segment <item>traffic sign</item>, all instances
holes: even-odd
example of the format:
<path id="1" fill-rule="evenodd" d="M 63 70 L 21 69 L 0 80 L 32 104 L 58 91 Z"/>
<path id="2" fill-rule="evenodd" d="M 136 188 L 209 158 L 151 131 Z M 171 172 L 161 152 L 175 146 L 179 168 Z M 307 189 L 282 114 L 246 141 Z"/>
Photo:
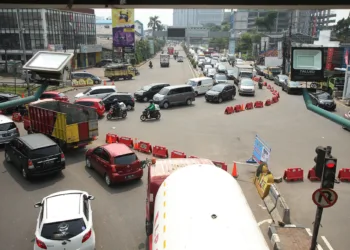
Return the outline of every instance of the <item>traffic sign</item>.
<path id="1" fill-rule="evenodd" d="M 338 198 L 338 196 L 336 192 L 334 190 L 325 188 L 319 188 L 321 189 L 317 189 L 312 195 L 312 199 L 314 203 L 318 206 L 323 208 L 327 208 L 333 206 L 336 202 Z"/>

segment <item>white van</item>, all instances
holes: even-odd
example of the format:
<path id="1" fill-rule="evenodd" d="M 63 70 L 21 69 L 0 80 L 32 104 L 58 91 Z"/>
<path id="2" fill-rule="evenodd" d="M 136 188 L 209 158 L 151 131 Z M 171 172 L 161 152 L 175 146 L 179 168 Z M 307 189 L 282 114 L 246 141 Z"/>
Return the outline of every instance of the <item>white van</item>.
<path id="1" fill-rule="evenodd" d="M 213 81 L 213 79 L 208 77 L 200 77 L 198 78 L 193 78 L 188 80 L 186 84 L 192 86 L 194 90 L 196 95 L 204 94 L 212 88 L 214 84 Z"/>
<path id="2" fill-rule="evenodd" d="M 116 93 L 117 91 L 116 87 L 114 86 L 95 86 L 89 88 L 83 92 L 82 93 L 78 93 L 75 97 L 75 99 L 78 99 L 84 97 L 98 98 L 102 99 L 108 95 L 112 93 Z"/>

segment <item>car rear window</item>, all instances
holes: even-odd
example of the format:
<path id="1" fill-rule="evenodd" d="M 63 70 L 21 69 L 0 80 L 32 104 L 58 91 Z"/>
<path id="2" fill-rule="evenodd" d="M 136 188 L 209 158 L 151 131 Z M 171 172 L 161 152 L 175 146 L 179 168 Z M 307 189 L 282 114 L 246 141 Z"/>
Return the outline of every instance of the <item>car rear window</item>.
<path id="1" fill-rule="evenodd" d="M 65 97 L 67 96 L 63 93 L 62 93 L 57 94 L 61 97 Z"/>
<path id="2" fill-rule="evenodd" d="M 11 130 L 16 128 L 16 126 L 14 122 L 8 122 L 10 123 L 6 123 L 0 124 L 0 131 L 6 131 Z"/>
<path id="3" fill-rule="evenodd" d="M 76 104 L 84 106 L 90 107 L 94 106 L 94 102 L 80 101 L 82 102 L 76 102 Z"/>
<path id="4" fill-rule="evenodd" d="M 120 156 L 114 158 L 114 163 L 117 165 L 126 165 L 131 164 L 138 160 L 138 158 L 135 153 L 131 153 L 129 154 L 128 154 Z"/>
<path id="5" fill-rule="evenodd" d="M 69 239 L 78 235 L 84 231 L 85 231 L 86 227 L 84 221 L 82 218 L 78 219 L 66 221 L 51 223 L 44 224 L 41 232 L 41 236 L 46 239 L 57 240 L 64 240 Z"/>
<path id="6" fill-rule="evenodd" d="M 37 149 L 31 151 L 30 156 L 32 159 L 41 158 L 47 156 L 56 155 L 61 153 L 59 147 L 56 145 L 52 146 L 46 147 L 43 148 Z"/>

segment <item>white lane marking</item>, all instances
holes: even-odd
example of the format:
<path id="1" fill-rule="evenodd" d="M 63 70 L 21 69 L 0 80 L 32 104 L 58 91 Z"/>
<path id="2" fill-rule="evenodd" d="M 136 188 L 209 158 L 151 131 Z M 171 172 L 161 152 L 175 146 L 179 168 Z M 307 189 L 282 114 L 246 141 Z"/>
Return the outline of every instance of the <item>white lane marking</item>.
<path id="1" fill-rule="evenodd" d="M 305 229 L 309 235 L 311 238 L 312 236 L 312 232 L 310 228 L 305 228 Z"/>
<path id="2" fill-rule="evenodd" d="M 323 250 L 322 246 L 318 244 L 317 245 L 317 250 Z"/>
<path id="3" fill-rule="evenodd" d="M 267 223 L 272 223 L 272 219 L 267 219 L 262 221 L 261 221 L 257 223 L 258 226 L 262 226 L 260 225 Z"/>
<path id="4" fill-rule="evenodd" d="M 264 210 L 268 209 L 267 208 L 267 207 L 260 204 L 257 205 L 262 208 Z"/>
<path id="5" fill-rule="evenodd" d="M 330 243 L 329 242 L 326 238 L 325 236 L 321 236 L 322 239 L 329 250 L 334 250 Z"/>

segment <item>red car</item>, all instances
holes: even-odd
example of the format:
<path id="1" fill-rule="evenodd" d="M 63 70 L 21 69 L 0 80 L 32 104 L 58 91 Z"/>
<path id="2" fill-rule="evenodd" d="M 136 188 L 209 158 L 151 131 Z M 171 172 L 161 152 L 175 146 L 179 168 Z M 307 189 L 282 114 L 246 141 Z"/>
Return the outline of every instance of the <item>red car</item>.
<path id="1" fill-rule="evenodd" d="M 63 93 L 56 91 L 47 91 L 43 93 L 40 98 L 41 100 L 44 99 L 52 99 L 64 102 L 69 102 L 69 100 L 67 96 Z"/>
<path id="2" fill-rule="evenodd" d="M 77 100 L 76 99 L 75 104 L 76 104 L 93 108 L 95 109 L 97 113 L 100 118 L 104 116 L 105 111 L 105 107 L 101 99 L 95 98 L 81 98 Z"/>
<path id="3" fill-rule="evenodd" d="M 115 183 L 125 182 L 131 180 L 137 179 L 141 179 L 143 175 L 143 170 L 141 167 L 141 163 L 138 158 L 136 154 L 128 147 L 124 144 L 118 143 L 109 144 L 90 149 L 86 153 L 86 167 L 94 169 L 103 176 L 107 185 L 110 186 Z"/>

